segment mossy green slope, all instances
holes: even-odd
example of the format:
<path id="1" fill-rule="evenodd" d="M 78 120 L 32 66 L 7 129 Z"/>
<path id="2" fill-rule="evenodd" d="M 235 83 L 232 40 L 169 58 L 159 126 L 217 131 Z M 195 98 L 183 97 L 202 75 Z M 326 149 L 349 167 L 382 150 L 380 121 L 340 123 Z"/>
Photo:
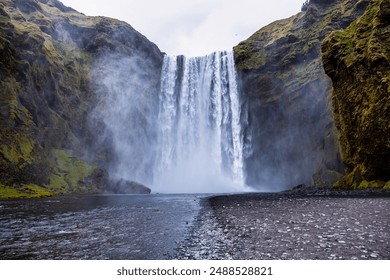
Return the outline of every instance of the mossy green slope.
<path id="1" fill-rule="evenodd" d="M 51 152 L 54 157 L 55 163 L 53 172 L 50 177 L 50 183 L 46 187 L 50 190 L 54 192 L 63 194 L 70 193 L 79 193 L 88 192 L 94 189 L 97 193 L 98 189 L 97 186 L 90 182 L 88 182 L 88 177 L 90 177 L 96 169 L 96 166 L 91 165 L 80 159 L 72 155 L 72 151 L 56 150 L 54 148 Z"/>
<path id="2" fill-rule="evenodd" d="M 343 169 L 340 159 L 336 130 L 333 121 L 330 102 L 331 81 L 324 72 L 321 57 L 321 41 L 333 31 L 344 28 L 364 13 L 369 1 L 347 0 L 340 1 L 330 0 L 311 0 L 307 10 L 289 18 L 272 23 L 257 32 L 234 48 L 236 63 L 241 80 L 241 87 L 249 106 L 249 117 L 253 150 L 245 162 L 248 170 L 248 184 L 253 185 L 268 181 L 273 185 L 280 185 L 282 189 L 297 184 L 330 185 L 340 177 Z"/>
<path id="3" fill-rule="evenodd" d="M 68 148 L 80 147 L 80 141 L 75 135 L 76 130 L 71 127 L 69 115 L 80 118 L 82 110 L 78 110 L 78 105 L 85 106 L 89 101 L 82 102 L 83 95 L 81 81 L 87 82 L 88 72 L 88 65 L 82 61 L 89 58 L 87 54 L 82 54 L 82 58 L 76 59 L 70 54 L 69 47 L 62 42 L 53 38 L 54 26 L 49 14 L 45 11 L 50 3 L 40 3 L 36 1 L 1 1 L 0 8 L 0 24 L 1 28 L 0 39 L 0 50 L 2 59 L 0 63 L 1 75 L 0 84 L 1 127 L 0 156 L 1 190 L 0 197 L 25 198 L 47 196 L 63 192 L 53 186 L 51 178 L 58 169 L 55 157 L 50 151 L 49 147 Z"/>
<path id="4" fill-rule="evenodd" d="M 91 67 L 98 58 L 108 52 L 129 55 L 149 56 L 158 70 L 162 55 L 158 48 L 126 23 L 103 17 L 88 17 L 75 11 L 56 0 L 0 0 L 0 192 L 0 197 L 17 197 L 17 192 L 22 197 L 30 197 L 77 192 L 94 192 L 103 187 L 105 173 L 103 169 L 112 148 L 108 145 L 101 145 L 91 151 L 91 147 L 97 136 L 95 131 L 90 127 L 89 114 L 99 102 L 99 98 L 91 86 Z"/>
<path id="5" fill-rule="evenodd" d="M 322 55 L 326 72 L 331 78 L 333 83 L 332 100 L 334 116 L 339 134 L 339 138 L 341 145 L 342 158 L 347 168 L 347 175 L 343 181 L 339 182 L 337 186 L 356 187 L 383 187 L 386 181 L 390 181 L 390 35 L 389 31 L 390 7 L 390 1 L 386 0 L 373 0 L 364 15 L 355 21 L 345 29 L 331 33 L 324 42 L 322 48 Z"/>

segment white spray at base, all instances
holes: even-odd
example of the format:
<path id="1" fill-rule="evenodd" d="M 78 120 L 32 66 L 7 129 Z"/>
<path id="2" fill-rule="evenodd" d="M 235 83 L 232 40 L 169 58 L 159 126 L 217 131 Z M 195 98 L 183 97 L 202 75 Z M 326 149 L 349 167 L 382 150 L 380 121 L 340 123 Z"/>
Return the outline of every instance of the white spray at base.
<path id="1" fill-rule="evenodd" d="M 207 56 L 188 58 L 181 56 L 165 56 L 161 76 L 161 90 L 159 98 L 157 156 L 156 164 L 154 170 L 154 182 L 153 191 L 168 193 L 189 193 L 240 192 L 249 190 L 244 183 L 244 139 L 242 125 L 247 114 L 242 114 L 242 106 L 237 83 L 233 52 L 215 52 Z"/>

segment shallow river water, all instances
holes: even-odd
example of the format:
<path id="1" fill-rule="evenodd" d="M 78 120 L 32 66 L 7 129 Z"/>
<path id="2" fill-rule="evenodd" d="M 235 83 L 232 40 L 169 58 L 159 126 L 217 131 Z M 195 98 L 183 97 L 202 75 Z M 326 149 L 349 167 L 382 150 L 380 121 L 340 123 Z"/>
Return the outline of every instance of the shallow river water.
<path id="1" fill-rule="evenodd" d="M 177 244 L 183 241 L 188 233 L 190 226 L 200 210 L 200 195 L 130 195 L 124 196 L 114 195 L 76 196 L 31 200 L 0 201 L 0 259 L 146 259 L 171 259 L 175 257 Z"/>

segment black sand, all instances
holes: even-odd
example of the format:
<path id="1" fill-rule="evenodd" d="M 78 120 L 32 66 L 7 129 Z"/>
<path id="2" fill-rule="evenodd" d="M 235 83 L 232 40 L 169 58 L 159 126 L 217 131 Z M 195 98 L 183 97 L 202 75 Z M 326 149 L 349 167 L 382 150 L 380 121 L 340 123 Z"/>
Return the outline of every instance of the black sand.
<path id="1" fill-rule="evenodd" d="M 339 193 L 310 195 L 296 192 L 275 194 L 254 194 L 223 196 L 212 197 L 203 201 L 203 209 L 198 217 L 191 234 L 179 249 L 178 259 L 308 259 L 312 260 L 319 259 L 323 260 L 336 259 L 356 260 L 377 259 L 390 260 L 390 198 L 389 194 L 367 192 L 363 193 Z"/>

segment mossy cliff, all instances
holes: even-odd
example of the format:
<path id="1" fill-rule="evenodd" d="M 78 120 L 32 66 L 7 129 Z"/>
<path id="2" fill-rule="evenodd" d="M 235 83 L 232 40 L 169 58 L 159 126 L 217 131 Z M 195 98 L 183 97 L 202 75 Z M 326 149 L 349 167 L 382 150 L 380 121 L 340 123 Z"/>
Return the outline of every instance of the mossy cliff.
<path id="1" fill-rule="evenodd" d="M 109 53 L 118 56 L 137 57 L 141 67 L 145 67 L 150 83 L 147 88 L 158 88 L 160 70 L 163 56 L 156 46 L 126 23 L 103 17 L 87 17 L 55 0 L 0 0 L 0 197 L 36 197 L 68 193 L 87 193 L 101 191 L 107 182 L 107 174 L 104 169 L 114 160 L 112 142 L 100 138 L 105 124 L 96 116 L 92 122 L 88 115 L 98 106 L 104 96 L 96 92 L 91 71 L 96 62 Z"/>
<path id="2" fill-rule="evenodd" d="M 248 106 L 249 120 L 246 141 L 251 143 L 252 148 L 246 155 L 247 181 L 249 185 L 265 186 L 282 189 L 298 184 L 330 185 L 340 178 L 343 168 L 340 158 L 337 135 L 333 120 L 330 101 L 331 81 L 324 71 L 321 58 L 321 44 L 325 37 L 333 31 L 345 28 L 364 13 L 369 1 L 359 0 L 311 0 L 306 10 L 286 19 L 274 22 L 260 30 L 234 48 L 236 63 L 241 81 L 241 87 Z"/>
<path id="3" fill-rule="evenodd" d="M 332 96 L 333 112 L 338 132 L 341 149 L 341 155 L 346 167 L 347 176 L 336 185 L 347 187 L 383 187 L 386 181 L 390 181 L 390 24 L 390 0 L 377 0 L 372 1 L 365 14 L 343 30 L 332 32 L 325 40 L 322 46 L 322 55 L 326 73 L 331 77 L 333 84 Z M 389 188 L 389 183 L 385 186 Z"/>
<path id="4" fill-rule="evenodd" d="M 129 192 L 150 192 L 146 187 L 119 176 L 125 172 L 129 176 L 151 177 L 155 133 L 154 129 L 157 116 L 158 92 L 163 55 L 158 48 L 126 23 L 103 17 L 88 17 L 54 0 L 0 0 L 0 198 L 40 197 L 58 194 L 102 192 L 110 183 L 112 191 Z M 245 165 L 248 185 L 276 190 L 302 184 L 328 186 L 339 180 L 342 185 L 360 187 L 389 187 L 390 146 L 389 101 L 389 0 L 311 0 L 304 12 L 268 25 L 234 48 L 244 105 L 248 107 L 248 123 L 245 128 Z M 125 159 L 121 154 L 129 143 L 138 150 Z M 108 176 L 114 174 L 118 176 L 113 183 Z M 134 94 L 135 99 L 126 100 L 128 94 Z M 341 181 L 345 166 L 348 175 Z M 142 127 L 137 132 L 132 127 Z"/>

